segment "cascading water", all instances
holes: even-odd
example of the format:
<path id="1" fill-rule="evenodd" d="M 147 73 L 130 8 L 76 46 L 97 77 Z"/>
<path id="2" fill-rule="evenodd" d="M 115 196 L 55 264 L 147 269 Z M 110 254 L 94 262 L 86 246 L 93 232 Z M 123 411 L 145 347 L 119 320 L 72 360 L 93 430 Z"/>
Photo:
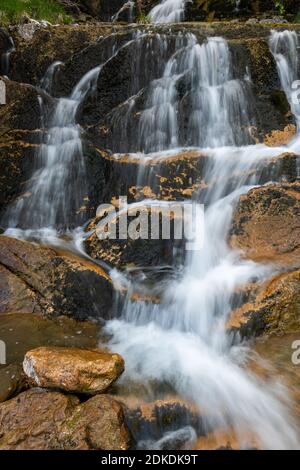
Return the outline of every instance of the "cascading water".
<path id="1" fill-rule="evenodd" d="M 151 84 L 150 91 L 146 104 L 146 108 L 141 114 L 139 134 L 139 150 L 147 153 L 159 151 L 177 147 L 181 145 L 188 145 L 206 147 L 214 147 L 239 144 L 250 141 L 251 111 L 247 100 L 251 85 L 248 76 L 243 80 L 234 79 L 232 75 L 231 55 L 227 43 L 221 38 L 216 37 L 210 38 L 200 46 L 194 34 L 187 34 L 178 39 L 176 51 L 166 65 L 163 77 Z M 178 85 L 182 82 L 190 80 L 190 91 L 185 98 L 189 110 L 187 138 L 180 137 L 179 130 L 184 120 L 183 113 L 180 108 L 180 97 L 178 91 Z"/>
<path id="2" fill-rule="evenodd" d="M 295 92 L 300 88 L 299 87 L 293 88 L 293 83 L 300 77 L 300 64 L 298 56 L 298 50 L 300 46 L 299 40 L 296 32 L 294 31 L 287 30 L 280 32 L 276 31 L 272 31 L 270 39 L 270 49 L 276 61 L 278 71 L 281 84 L 282 87 L 290 104 L 292 113 L 295 117 L 297 123 L 298 131 L 300 131 L 300 107 L 299 98 L 297 101 Z"/>
<path id="3" fill-rule="evenodd" d="M 186 0 L 163 0 L 157 5 L 153 8 L 149 14 L 149 17 L 152 23 L 162 24 L 163 23 L 174 23 L 178 22 L 183 21 L 185 8 Z"/>
<path id="4" fill-rule="evenodd" d="M 10 58 L 11 54 L 15 51 L 15 45 L 13 39 L 9 35 L 8 40 L 8 46 L 6 52 L 1 55 L 0 60 L 0 75 L 4 75 L 7 76 L 9 75 L 10 63 Z"/>
<path id="5" fill-rule="evenodd" d="M 78 213 L 76 225 L 80 223 L 80 208 L 83 204 L 83 198 L 86 187 L 85 182 L 85 167 L 83 157 L 80 127 L 76 124 L 75 117 L 79 104 L 96 82 L 101 67 L 97 67 L 85 75 L 74 89 L 70 97 L 58 99 L 50 124 L 50 128 L 45 132 L 44 140 L 38 153 L 38 167 L 28 183 L 26 194 L 20 198 L 9 210 L 8 227 L 13 228 L 32 229 L 68 227 L 70 223 L 70 214 Z M 48 72 L 44 81 L 46 86 L 51 88 L 49 80 L 55 69 L 56 63 Z"/>
<path id="6" fill-rule="evenodd" d="M 253 375 L 245 366 L 249 350 L 240 344 L 233 346 L 232 338 L 226 331 L 226 322 L 232 308 L 232 299 L 237 288 L 255 280 L 261 281 L 271 274 L 272 268 L 241 259 L 240 254 L 229 249 L 227 238 L 234 209 L 240 195 L 258 183 L 259 172 L 266 160 L 281 154 L 284 148 L 268 148 L 262 145 L 242 146 L 249 143 L 249 128 L 253 123 L 250 104 L 251 82 L 249 77 L 235 79 L 229 47 L 224 39 L 212 36 L 201 46 L 193 35 L 183 34 L 176 39 L 173 50 L 169 53 L 166 39 L 154 34 L 147 44 L 149 56 L 156 66 L 141 115 L 138 131 L 138 148 L 147 152 L 159 151 L 162 158 L 164 151 L 189 145 L 205 147 L 208 158 L 204 176 L 208 186 L 203 202 L 206 206 L 204 246 L 199 250 L 188 253 L 182 277 L 169 282 L 159 304 L 132 300 L 130 282 L 126 279 L 129 292 L 120 318 L 107 322 L 106 330 L 111 335 L 110 346 L 125 357 L 126 371 L 122 379 L 145 384 L 162 383 L 198 406 L 204 432 L 216 429 L 233 429 L 242 448 L 249 445 L 249 435 L 259 447 L 271 449 L 299 448 L 299 440 L 289 410 L 286 389 L 274 380 L 267 383 Z M 101 65 L 87 73 L 74 89 L 70 97 L 58 99 L 52 118 L 52 123 L 41 149 L 38 168 L 29 182 L 26 193 L 9 211 L 9 226 L 34 229 L 44 227 L 69 227 L 70 213 L 81 208 L 85 171 L 82 153 L 81 130 L 76 124 L 76 112 L 79 105 L 96 83 Z M 152 20 L 158 22 L 179 21 L 185 2 L 167 0 L 156 7 L 151 14 Z M 189 110 L 186 137 L 182 137 L 181 99 L 179 89 L 181 83 L 188 86 L 184 97 Z M 41 85 L 51 94 L 52 80 L 59 64 L 53 64 Z M 168 434 L 157 442 L 139 443 L 138 447 L 162 448 L 172 436 Z M 143 69 L 137 69 L 137 77 L 129 90 L 134 94 L 147 84 L 139 77 Z M 192 427 L 177 430 L 183 440 L 194 440 L 196 435 Z M 143 34 L 138 33 L 130 43 L 140 45 Z M 135 101 L 135 97 L 129 97 L 126 118 Z M 274 54 L 279 54 L 279 45 L 274 44 Z M 119 279 L 120 273 L 112 272 L 112 276 Z M 229 180 L 235 175 L 233 188 Z M 288 83 L 282 74 L 282 84 Z"/>
<path id="7" fill-rule="evenodd" d="M 242 366 L 247 358 L 248 349 L 240 345 L 232 346 L 232 340 L 226 331 L 226 322 L 232 309 L 232 299 L 237 288 L 254 280 L 261 281 L 272 273 L 272 268 L 241 259 L 239 253 L 230 250 L 226 242 L 234 209 L 240 195 L 246 192 L 257 183 L 259 171 L 266 159 L 280 154 L 282 149 L 270 148 L 260 145 L 245 147 L 229 147 L 247 142 L 247 136 L 240 120 L 249 125 L 247 96 L 240 82 L 232 79 L 230 56 L 226 40 L 212 37 L 206 44 L 200 46 L 190 37 L 190 42 L 183 54 L 181 50 L 167 63 L 163 80 L 154 81 L 148 104 L 153 112 L 142 116 L 141 137 L 150 137 L 145 149 L 167 149 L 177 146 L 179 129 L 176 123 L 176 89 L 173 85 L 185 71 L 192 70 L 192 81 L 195 92 L 188 132 L 198 142 L 206 146 L 210 161 L 206 168 L 204 176 L 209 188 L 205 196 L 206 213 L 205 222 L 205 241 L 201 250 L 188 254 L 183 276 L 180 280 L 172 281 L 163 294 L 160 305 L 141 301 L 132 301 L 130 291 L 121 318 L 107 323 L 107 332 L 112 335 L 111 346 L 125 357 L 127 368 L 123 379 L 144 383 L 157 382 L 168 383 L 178 394 L 194 402 L 205 414 L 204 420 L 205 431 L 229 427 L 235 431 L 241 447 L 249 445 L 249 435 L 259 447 L 271 449 L 297 448 L 300 444 L 286 400 L 286 391 L 278 382 L 266 383 L 254 376 Z M 228 182 L 233 174 L 240 175 L 235 178 L 235 189 L 230 188 Z M 218 185 L 210 184 L 217 178 Z M 206 132 L 202 135 L 202 125 Z"/>

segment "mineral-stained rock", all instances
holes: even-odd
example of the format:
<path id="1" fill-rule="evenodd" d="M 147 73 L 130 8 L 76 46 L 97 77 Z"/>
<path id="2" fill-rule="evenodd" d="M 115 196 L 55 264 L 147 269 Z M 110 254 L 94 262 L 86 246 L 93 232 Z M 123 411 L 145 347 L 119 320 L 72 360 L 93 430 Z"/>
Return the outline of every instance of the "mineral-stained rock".
<path id="1" fill-rule="evenodd" d="M 67 255 L 59 255 L 53 250 L 35 244 L 1 236 L 0 241 L 0 283 L 2 288 L 0 298 L 0 313 L 12 312 L 37 313 L 53 316 L 66 315 L 79 319 L 97 318 L 95 319 L 108 318 L 112 304 L 112 286 L 109 278 L 102 269 Z"/>
<path id="2" fill-rule="evenodd" d="M 264 284 L 259 290 L 254 300 L 247 303 L 233 312 L 228 322 L 228 328 L 239 331 L 242 336 L 246 337 L 250 337 L 254 335 L 260 335 L 264 333 L 272 333 L 279 334 L 299 331 L 300 327 L 300 270 L 284 273 L 277 275 L 272 279 Z"/>
<path id="3" fill-rule="evenodd" d="M 22 393 L 15 398 L 0 405 L 0 449 L 5 450 L 90 450 L 124 450 L 129 448 L 130 437 L 124 422 L 124 417 L 121 405 L 112 398 L 107 396 L 99 395 L 82 404 L 79 403 L 79 399 L 73 395 L 65 395 L 53 391 L 49 392 L 41 389 L 32 389 Z"/>
<path id="4" fill-rule="evenodd" d="M 101 393 L 105 392 L 114 381 L 116 381 L 124 369 L 124 362 L 121 356 L 101 350 L 95 350 L 72 348 L 41 347 L 27 352 L 23 364 L 24 371 L 39 387 L 61 389 L 68 392 L 92 394 Z"/>
<path id="5" fill-rule="evenodd" d="M 230 245 L 234 248 L 241 249 L 247 257 L 257 261 L 269 261 L 284 266 L 300 266 L 300 186 L 299 182 L 288 184 L 273 184 L 260 187 L 253 189 L 241 197 L 236 210 L 231 229 Z"/>

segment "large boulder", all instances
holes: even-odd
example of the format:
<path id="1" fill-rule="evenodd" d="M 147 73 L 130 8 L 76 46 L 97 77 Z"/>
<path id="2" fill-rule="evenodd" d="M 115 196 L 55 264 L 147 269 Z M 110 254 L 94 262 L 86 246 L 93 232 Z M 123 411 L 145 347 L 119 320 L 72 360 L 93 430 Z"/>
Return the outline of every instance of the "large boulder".
<path id="1" fill-rule="evenodd" d="M 237 206 L 233 220 L 230 235 L 230 244 L 233 248 L 241 250 L 247 257 L 257 261 L 266 261 L 274 263 L 281 266 L 294 267 L 300 266 L 300 228 L 299 224 L 300 210 L 300 185 L 298 181 L 290 184 L 271 184 L 253 189 L 241 197 Z"/>
<path id="2" fill-rule="evenodd" d="M 87 349 L 46 347 L 42 347 L 30 351 L 26 353 L 23 364 L 24 371 L 39 387 L 59 389 L 69 392 L 90 394 L 103 393 L 115 382 L 122 373 L 124 369 L 124 361 L 120 355 L 97 349 L 91 350 Z"/>
<path id="3" fill-rule="evenodd" d="M 33 389 L 22 393 L 15 398 L 0 405 L 0 449 L 5 450 L 127 450 L 130 443 L 130 435 L 124 423 L 124 416 L 122 406 L 111 397 L 102 395 L 94 397 L 80 405 L 79 399 L 73 395 L 64 395 L 55 391 L 50 392 L 39 389 Z"/>
<path id="4" fill-rule="evenodd" d="M 110 279 L 102 269 L 94 266 L 90 263 L 85 264 L 82 260 L 58 254 L 52 250 L 35 244 L 1 236 L 0 241 L 0 283 L 1 287 L 0 306 L 0 313 L 20 312 L 29 313 L 37 313 L 49 316 L 67 315 L 77 319 L 84 319 L 93 318 L 99 320 L 109 317 L 112 306 L 113 291 Z"/>

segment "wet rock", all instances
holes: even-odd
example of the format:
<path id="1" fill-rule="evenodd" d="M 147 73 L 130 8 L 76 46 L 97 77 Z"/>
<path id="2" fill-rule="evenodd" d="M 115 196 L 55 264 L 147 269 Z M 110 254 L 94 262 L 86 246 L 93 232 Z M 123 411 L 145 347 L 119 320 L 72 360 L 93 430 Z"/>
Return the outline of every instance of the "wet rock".
<path id="1" fill-rule="evenodd" d="M 11 364 L 7 366 L 0 367 L 0 402 L 3 402 L 16 395 L 23 389 L 27 388 L 27 382 L 25 374 L 23 372 L 22 367 L 18 364 Z"/>
<path id="2" fill-rule="evenodd" d="M 50 392 L 39 389 L 33 389 L 20 394 L 15 398 L 0 405 L 0 449 L 5 450 L 96 450 L 124 450 L 129 448 L 130 437 L 124 422 L 123 411 L 121 405 L 110 397 L 104 396 L 97 396 L 82 404 L 79 403 L 79 399 L 72 395 L 64 395 L 55 391 Z"/>
<path id="3" fill-rule="evenodd" d="M 284 334 L 299 331 L 300 327 L 300 270 L 279 274 L 259 288 L 257 293 L 254 299 L 233 312 L 228 323 L 228 328 L 239 331 L 242 337 L 246 337 L 257 336 L 263 334 Z"/>
<path id="4" fill-rule="evenodd" d="M 180 227 L 183 227 L 183 216 L 180 204 L 176 203 L 168 206 L 160 207 L 153 207 L 145 205 L 139 208 L 133 205 L 127 209 L 127 220 L 126 233 L 123 232 L 120 236 L 120 220 L 118 211 L 115 211 L 111 216 L 108 229 L 111 234 L 108 238 L 105 234 L 106 229 L 101 216 L 95 218 L 91 223 L 87 229 L 92 232 L 85 241 L 85 247 L 89 255 L 96 260 L 102 260 L 114 267 L 125 269 L 126 268 L 143 267 L 172 266 L 176 263 L 175 248 L 182 253 L 182 236 L 180 239 L 176 234 L 180 233 Z M 139 226 L 142 219 L 144 222 L 143 227 Z M 157 230 L 157 234 L 153 235 L 153 230 Z M 163 238 L 162 233 L 163 228 L 165 234 Z M 177 252 L 179 259 L 182 257 Z"/>
<path id="5" fill-rule="evenodd" d="M 29 85 L 16 83 L 10 80 L 4 80 L 6 88 L 6 104 L 0 107 L 0 215 L 6 209 L 9 202 L 20 194 L 26 181 L 31 174 L 34 166 L 34 159 L 40 143 L 42 131 L 40 100 L 40 93 L 33 87 Z M 51 99 L 48 96 L 45 100 L 45 110 L 50 110 L 53 104 Z"/>
<path id="6" fill-rule="evenodd" d="M 278 130 L 273 131 L 265 137 L 265 144 L 271 147 L 281 146 L 282 145 L 286 145 L 291 142 L 291 141 L 296 135 L 296 126 L 292 124 L 290 124 L 284 128 L 283 131 Z"/>
<path id="7" fill-rule="evenodd" d="M 1 236 L 0 241 L 0 283 L 2 287 L 0 299 L 0 313 L 10 312 L 39 313 L 50 316 L 66 315 L 78 319 L 85 319 L 92 318 L 100 320 L 109 316 L 112 305 L 112 288 L 110 279 L 102 269 L 94 266 L 90 263 L 85 265 L 84 262 L 65 255 L 59 255 L 54 251 L 48 248 L 40 247 L 35 244 Z"/>
<path id="8" fill-rule="evenodd" d="M 177 449 L 182 447 L 192 436 L 203 433 L 202 420 L 199 415 L 199 411 L 195 406 L 176 397 L 172 397 L 147 403 L 143 403 L 138 405 L 131 403 L 130 398 L 118 397 L 125 405 L 124 411 L 127 424 L 136 443 L 137 448 L 142 449 L 160 448 L 161 449 Z"/>
<path id="9" fill-rule="evenodd" d="M 230 238 L 230 244 L 233 248 L 242 250 L 247 257 L 256 261 L 268 261 L 277 264 L 281 266 L 296 267 L 300 265 L 300 229 L 299 225 L 300 207 L 300 187 L 299 182 L 288 184 L 274 184 L 256 188 L 241 197 L 236 210 L 232 224 Z"/>
<path id="10" fill-rule="evenodd" d="M 128 429 L 124 421 L 124 412 L 121 404 L 112 397 L 104 395 L 97 395 L 76 408 L 72 416 L 67 419 L 63 425 L 61 430 L 60 437 L 64 449 L 79 449 L 114 450 L 125 450 L 129 448 L 131 439 Z"/>
<path id="11" fill-rule="evenodd" d="M 43 77 L 48 67 L 55 61 L 66 61 L 73 55 L 84 49 L 92 42 L 102 35 L 111 32 L 112 25 L 104 25 L 98 22 L 92 25 L 88 24 L 62 25 L 38 29 L 31 39 L 23 39 L 19 34 L 17 28 L 13 28 L 11 32 L 17 50 L 11 55 L 11 61 L 10 78 L 18 82 L 29 83 L 33 85 L 38 85 Z"/>
<path id="12" fill-rule="evenodd" d="M 117 380 L 124 370 L 124 362 L 121 356 L 98 349 L 90 350 L 86 349 L 43 347 L 27 352 L 23 363 L 24 372 L 29 377 L 40 387 L 60 389 L 69 392 L 90 394 L 103 393 Z"/>

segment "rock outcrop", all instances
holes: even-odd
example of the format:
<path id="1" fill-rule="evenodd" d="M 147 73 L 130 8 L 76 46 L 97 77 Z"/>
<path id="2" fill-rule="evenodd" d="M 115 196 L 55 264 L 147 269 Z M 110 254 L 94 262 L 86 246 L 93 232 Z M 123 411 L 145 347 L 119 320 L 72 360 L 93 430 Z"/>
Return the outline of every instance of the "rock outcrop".
<path id="1" fill-rule="evenodd" d="M 247 338 L 264 334 L 287 334 L 295 331 L 299 331 L 300 327 L 300 270 L 293 271 L 279 274 L 259 288 L 257 293 L 253 300 L 244 304 L 242 307 L 233 312 L 228 322 L 228 328 L 239 331 L 242 337 Z"/>
<path id="2" fill-rule="evenodd" d="M 49 316 L 67 315 L 77 319 L 84 319 L 93 318 L 98 320 L 109 317 L 112 301 L 112 286 L 109 278 L 101 268 L 94 267 L 90 262 L 86 266 L 83 261 L 78 260 L 67 255 L 59 255 L 53 250 L 30 243 L 2 236 L 0 240 L 0 283 L 1 287 L 0 306 L 0 313 L 20 312 L 29 313 L 37 313 Z"/>
<path id="3" fill-rule="evenodd" d="M 27 352 L 23 364 L 25 374 L 35 382 L 37 386 L 45 388 L 59 389 L 68 392 L 88 394 L 104 393 L 118 378 L 124 370 L 124 361 L 120 355 L 97 349 L 92 350 L 86 349 L 42 347 Z"/>
<path id="4" fill-rule="evenodd" d="M 130 435 L 124 423 L 124 416 L 122 406 L 110 396 L 98 395 L 80 405 L 79 399 L 73 395 L 66 395 L 56 392 L 51 392 L 39 389 L 33 389 L 22 393 L 15 398 L 0 405 L 0 450 L 124 450 L 128 449 L 130 442 Z"/>
<path id="5" fill-rule="evenodd" d="M 300 187 L 299 182 L 288 184 L 273 184 L 260 187 L 253 189 L 245 195 L 241 196 L 234 217 L 231 230 L 230 245 L 234 248 L 242 250 L 246 257 L 250 258 L 256 261 L 267 261 L 283 267 L 298 267 L 300 264 L 300 228 L 299 224 L 300 210 Z"/>

